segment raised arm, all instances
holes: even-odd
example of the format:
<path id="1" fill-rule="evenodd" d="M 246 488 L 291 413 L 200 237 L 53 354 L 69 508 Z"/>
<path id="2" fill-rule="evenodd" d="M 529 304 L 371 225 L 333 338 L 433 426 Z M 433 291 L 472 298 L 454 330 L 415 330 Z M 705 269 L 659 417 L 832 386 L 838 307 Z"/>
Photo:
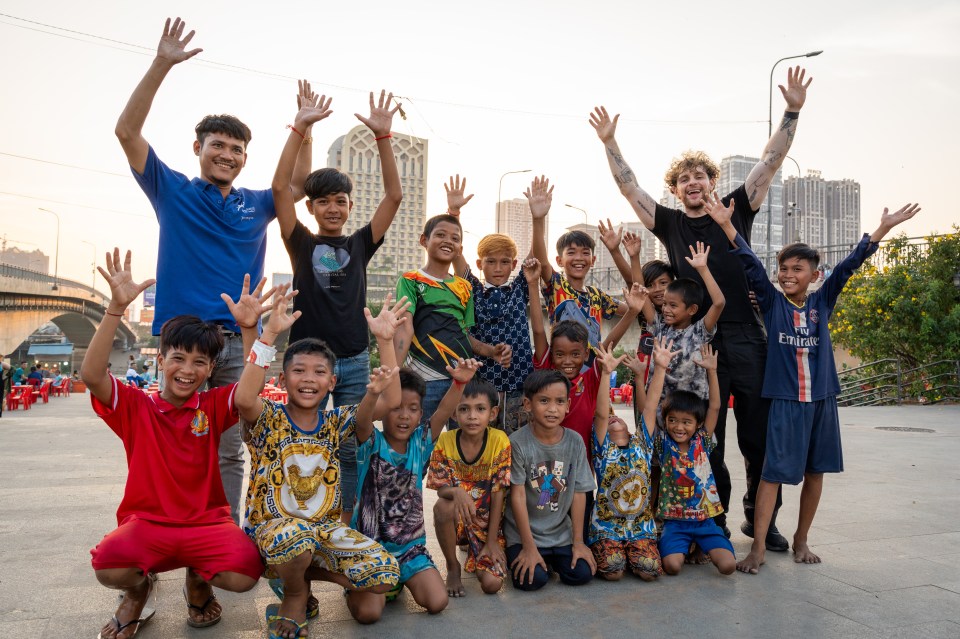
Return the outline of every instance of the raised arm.
<path id="1" fill-rule="evenodd" d="M 908 203 L 894 213 L 889 213 L 889 209 L 885 207 L 878 227 L 870 236 L 870 242 L 875 243 L 880 241 L 895 227 L 910 219 L 922 210 L 919 204 Z"/>
<path id="2" fill-rule="evenodd" d="M 156 282 L 153 278 L 138 284 L 133 280 L 131 270 L 132 253 L 128 250 L 121 264 L 119 248 L 114 248 L 113 253 L 106 253 L 106 272 L 101 266 L 97 269 L 107 281 L 111 291 L 111 300 L 86 351 L 80 370 L 81 378 L 90 390 L 92 395 L 105 405 L 110 403 L 112 391 L 111 375 L 106 371 L 115 335 L 120 325 L 124 311 L 145 289 Z"/>
<path id="3" fill-rule="evenodd" d="M 379 153 L 385 194 L 371 220 L 371 229 L 374 242 L 378 242 L 383 238 L 391 224 L 400 206 L 403 196 L 399 172 L 391 143 L 391 129 L 393 116 L 400 108 L 398 104 L 391 109 L 390 104 L 393 100 L 392 92 L 388 94 L 382 90 L 378 102 L 374 104 L 374 95 L 372 91 L 369 98 L 370 116 L 365 118 L 359 114 L 354 115 L 369 128 L 374 135 Z"/>
<path id="4" fill-rule="evenodd" d="M 535 178 L 524 194 L 528 198 L 532 219 L 532 255 L 540 262 L 540 277 L 545 284 L 550 282 L 554 271 L 549 262 L 549 257 L 547 252 L 546 241 L 547 232 L 545 219 L 551 207 L 553 187 L 549 186 L 549 180 L 543 176 Z"/>
<path id="5" fill-rule="evenodd" d="M 619 231 L 615 230 L 608 217 L 606 225 L 601 219 L 598 224 L 599 235 L 602 242 L 606 247 L 612 258 L 615 265 L 628 286 L 632 284 L 634 280 L 630 265 L 620 251 L 620 245 L 624 235 L 622 225 Z"/>
<path id="6" fill-rule="evenodd" d="M 412 321 L 408 310 L 410 303 L 405 296 L 393 303 L 392 294 L 388 293 L 381 307 L 380 312 L 375 318 L 367 307 L 363 309 L 370 332 L 376 339 L 380 356 L 381 367 L 384 373 L 392 374 L 391 371 L 398 370 L 394 340 L 396 335 L 404 326 Z M 392 409 L 401 405 L 401 390 L 398 375 L 389 385 L 383 385 L 383 391 L 378 391 L 379 401 L 374 397 L 370 407 L 372 420 L 384 418 Z M 357 421 L 359 429 L 359 408 Z"/>
<path id="7" fill-rule="evenodd" d="M 129 164 L 137 173 L 142 174 L 145 169 L 149 146 L 142 134 L 142 129 L 157 92 L 167 74 L 175 65 L 191 58 L 203 50 L 198 48 L 187 51 L 187 46 L 195 34 L 192 30 L 184 36 L 185 23 L 178 16 L 171 25 L 171 19 L 167 19 L 157 50 L 157 54 L 146 73 L 131 95 L 115 126 L 115 133 L 123 149 Z"/>
<path id="8" fill-rule="evenodd" d="M 627 355 L 614 356 L 612 347 L 606 348 L 601 344 L 598 348 L 597 359 L 600 365 L 600 379 L 594 418 L 594 430 L 597 440 L 602 443 L 607 433 L 610 410 L 610 382 L 611 374 L 624 359 Z"/>
<path id="9" fill-rule="evenodd" d="M 787 88 L 782 85 L 778 86 L 786 102 L 786 108 L 783 117 L 774 130 L 762 154 L 760 162 L 749 173 L 745 183 L 746 192 L 753 210 L 758 210 L 765 199 L 771 183 L 776 173 L 780 168 L 790 149 L 797 129 L 799 113 L 805 102 L 807 89 L 812 81 L 812 76 L 804 82 L 805 70 L 798 66 L 788 70 Z"/>
<path id="10" fill-rule="evenodd" d="M 734 209 L 734 203 L 731 198 L 729 205 L 725 207 L 715 192 L 705 198 L 705 210 L 724 232 L 733 247 L 730 251 L 739 257 L 751 287 L 751 302 L 757 304 L 761 313 L 765 312 L 773 298 L 778 292 L 770 281 L 765 268 L 748 244 L 738 233 L 732 223 L 732 216 Z"/>
<path id="11" fill-rule="evenodd" d="M 465 386 L 474 376 L 481 365 L 476 359 L 460 359 L 456 363 L 456 368 L 447 365 L 446 369 L 452 378 L 452 382 L 448 390 L 443 397 L 430 421 L 432 441 L 436 441 L 449 419 L 453 416 L 460 401 Z"/>
<path id="12" fill-rule="evenodd" d="M 546 335 L 540 297 L 539 283 L 540 275 L 540 264 L 537 258 L 529 258 L 522 263 L 523 274 L 527 281 L 529 294 L 529 318 L 533 337 L 534 355 L 534 362 L 539 362 L 547 351 L 549 346 Z"/>
<path id="13" fill-rule="evenodd" d="M 467 196 L 464 195 L 466 188 L 467 181 L 465 177 L 461 180 L 460 175 L 458 174 L 449 178 L 449 183 L 444 184 L 447 200 L 447 214 L 459 218 L 463 207 L 474 197 L 473 193 Z M 466 273 L 469 267 L 469 264 L 461 251 L 454 259 L 453 264 L 455 274 L 462 277 L 466 277 Z"/>
<path id="14" fill-rule="evenodd" d="M 643 280 L 642 265 L 640 261 L 640 253 L 642 246 L 642 240 L 640 235 L 626 230 L 622 243 L 630 260 L 631 278 L 631 283 L 638 283 L 645 288 L 647 283 Z M 641 312 L 646 323 L 650 325 L 654 324 L 656 311 L 654 307 L 652 299 L 648 296 Z"/>
<path id="15" fill-rule="evenodd" d="M 666 372 L 670 365 L 673 358 L 683 350 L 672 351 L 674 341 L 667 342 L 665 338 L 661 337 L 654 341 L 652 356 L 655 368 L 647 389 L 643 413 L 643 418 L 648 432 L 652 437 L 657 427 L 657 411 L 662 395 Z"/>
<path id="16" fill-rule="evenodd" d="M 647 303 L 648 295 L 647 290 L 638 283 L 634 283 L 629 289 L 623 289 L 623 293 L 626 301 L 627 310 L 603 342 L 609 348 L 614 348 L 619 342 L 633 324 L 637 316 L 641 313 L 643 306 Z"/>
<path id="17" fill-rule="evenodd" d="M 300 317 L 300 310 L 288 316 L 286 312 L 297 291 L 290 291 L 288 283 L 261 294 L 266 281 L 264 277 L 253 292 L 249 294 L 250 278 L 246 275 L 240 298 L 236 303 L 225 293 L 221 295 L 244 334 L 244 352 L 249 354 L 235 392 L 234 400 L 241 417 L 242 437 L 246 442 L 249 438 L 248 426 L 258 421 L 263 406 L 258 396 L 263 389 L 266 372 L 276 353 L 275 345 L 278 336 L 289 328 Z M 269 308 L 271 312 L 260 336 L 256 341 L 257 320 Z M 262 302 L 273 294 L 273 303 L 266 308 Z M 255 340 L 247 344 L 249 332 Z"/>
<path id="18" fill-rule="evenodd" d="M 702 279 L 711 301 L 711 305 L 703 319 L 705 328 L 711 333 L 716 326 L 725 305 L 725 297 L 710 270 L 708 264 L 708 259 L 710 251 L 710 246 L 705 246 L 703 242 L 697 242 L 696 248 L 689 246 L 691 257 L 685 257 L 686 261 L 695 269 Z"/>
<path id="19" fill-rule="evenodd" d="M 708 435 L 712 435 L 717 424 L 721 403 L 717 369 L 718 353 L 714 351 L 710 344 L 703 344 L 700 350 L 701 356 L 700 360 L 693 359 L 695 364 L 706 370 L 709 389 L 709 398 L 707 410 L 705 417 L 704 428 Z"/>
<path id="20" fill-rule="evenodd" d="M 610 171 L 622 194 L 629 203 L 642 223 L 649 229 L 653 230 L 656 205 L 655 199 L 640 187 L 635 175 L 624 159 L 615 138 L 616 128 L 620 114 L 615 115 L 612 120 L 604 106 L 598 106 L 590 116 L 590 124 L 595 130 L 599 138 L 604 145 Z"/>
<path id="21" fill-rule="evenodd" d="M 299 184 L 295 184 L 297 168 L 301 165 L 301 151 L 306 146 L 306 139 L 314 123 L 327 117 L 333 112 L 329 109 L 332 99 L 325 96 L 317 96 L 311 89 L 308 80 L 298 81 L 298 100 L 300 107 L 292 125 L 288 139 L 282 151 L 271 185 L 277 217 L 283 239 L 289 238 L 296 226 L 295 200 L 302 191 L 306 175 Z"/>

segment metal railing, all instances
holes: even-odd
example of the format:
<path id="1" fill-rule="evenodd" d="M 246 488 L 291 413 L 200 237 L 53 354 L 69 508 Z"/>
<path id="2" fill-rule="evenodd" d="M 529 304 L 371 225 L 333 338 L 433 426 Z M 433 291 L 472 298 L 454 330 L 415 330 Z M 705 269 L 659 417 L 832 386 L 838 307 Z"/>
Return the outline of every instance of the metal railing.
<path id="1" fill-rule="evenodd" d="M 945 401 L 960 401 L 960 360 L 941 360 L 905 369 L 898 358 L 889 358 L 866 363 L 860 366 L 837 371 L 841 389 L 837 404 L 844 406 L 899 405 L 907 401 L 923 404 L 933 404 Z"/>
<path id="2" fill-rule="evenodd" d="M 37 271 L 6 263 L 0 263 L 0 277 L 7 277 L 17 279 L 46 283 L 72 287 L 102 298 L 108 302 L 110 298 L 94 288 L 76 281 L 60 277 L 55 277 L 44 272 Z"/>

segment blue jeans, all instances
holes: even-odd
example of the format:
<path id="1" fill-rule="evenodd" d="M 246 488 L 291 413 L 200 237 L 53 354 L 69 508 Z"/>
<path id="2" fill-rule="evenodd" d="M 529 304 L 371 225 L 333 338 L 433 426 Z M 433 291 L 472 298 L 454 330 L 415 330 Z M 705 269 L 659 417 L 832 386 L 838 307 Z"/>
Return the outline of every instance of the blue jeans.
<path id="1" fill-rule="evenodd" d="M 338 359 L 333 370 L 337 380 L 333 393 L 333 402 L 335 407 L 359 403 L 366 394 L 366 387 L 370 380 L 370 358 L 368 349 L 354 356 Z M 358 475 L 356 457 L 356 438 L 352 436 L 341 441 L 339 450 L 341 479 L 342 509 L 346 512 L 352 512 L 356 498 Z M 320 406 L 327 407 L 331 393 L 321 400 Z"/>
<path id="2" fill-rule="evenodd" d="M 219 464 L 222 483 L 234 522 L 239 524 L 243 508 L 244 450 L 241 433 L 241 425 L 239 424 L 224 431 L 221 436 L 219 448 Z M 245 365 L 245 354 L 243 350 L 243 341 L 240 334 L 224 335 L 224 346 L 207 381 L 207 387 L 212 388 L 229 385 L 238 381 Z"/>
<path id="3" fill-rule="evenodd" d="M 451 377 L 443 380 L 426 381 L 426 394 L 422 402 L 423 413 L 422 414 L 421 422 L 429 422 L 433 416 L 446 393 L 449 389 L 452 382 Z M 446 425 L 448 430 L 453 430 L 459 427 L 457 423 L 453 418 L 449 418 Z"/>

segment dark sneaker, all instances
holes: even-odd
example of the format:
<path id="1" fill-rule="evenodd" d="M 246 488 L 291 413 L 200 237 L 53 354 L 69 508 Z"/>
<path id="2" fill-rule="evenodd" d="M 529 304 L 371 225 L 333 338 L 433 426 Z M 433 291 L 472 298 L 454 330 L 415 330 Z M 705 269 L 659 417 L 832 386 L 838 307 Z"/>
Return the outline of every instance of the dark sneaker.
<path id="1" fill-rule="evenodd" d="M 732 534 L 730 530 L 726 524 L 725 524 L 721 526 L 720 527 L 723 533 L 727 539 L 730 539 Z"/>
<path id="2" fill-rule="evenodd" d="M 765 540 L 765 546 L 767 550 L 778 552 L 786 552 L 789 548 L 789 542 L 779 531 L 776 526 L 771 526 L 768 530 Z M 743 534 L 750 538 L 754 538 L 754 526 L 751 522 L 745 521 L 741 525 L 741 530 Z"/>

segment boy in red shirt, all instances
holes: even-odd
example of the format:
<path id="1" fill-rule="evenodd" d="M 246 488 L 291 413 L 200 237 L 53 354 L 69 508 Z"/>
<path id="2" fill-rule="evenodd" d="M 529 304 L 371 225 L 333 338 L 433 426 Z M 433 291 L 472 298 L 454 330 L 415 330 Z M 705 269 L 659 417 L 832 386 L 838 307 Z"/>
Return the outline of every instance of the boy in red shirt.
<path id="1" fill-rule="evenodd" d="M 117 511 L 118 528 L 106 535 L 91 552 L 96 578 L 105 586 L 123 591 L 124 596 L 113 618 L 100 630 L 100 639 L 130 639 L 153 613 L 157 573 L 187 567 L 186 594 L 189 626 L 201 627 L 218 623 L 222 610 L 213 593 L 212 586 L 239 593 L 253 588 L 263 570 L 258 550 L 233 521 L 220 477 L 218 450 L 221 434 L 239 421 L 233 401 L 235 384 L 197 393 L 211 372 L 224 342 L 218 327 L 192 316 L 178 316 L 166 321 L 161 331 L 158 364 L 166 380 L 162 393 L 150 395 L 120 382 L 106 371 L 114 335 L 126 308 L 154 279 L 138 284 L 131 278 L 129 250 L 122 264 L 118 248 L 107 256 L 107 270 L 99 269 L 111 287 L 111 301 L 87 351 L 81 369 L 81 378 L 91 390 L 93 409 L 123 441 L 128 463 L 128 477 L 122 502 Z M 250 294 L 248 275 L 238 304 L 222 295 L 243 333 L 245 349 L 249 350 L 257 335 L 257 322 L 263 311 L 261 293 L 265 280 Z"/>

